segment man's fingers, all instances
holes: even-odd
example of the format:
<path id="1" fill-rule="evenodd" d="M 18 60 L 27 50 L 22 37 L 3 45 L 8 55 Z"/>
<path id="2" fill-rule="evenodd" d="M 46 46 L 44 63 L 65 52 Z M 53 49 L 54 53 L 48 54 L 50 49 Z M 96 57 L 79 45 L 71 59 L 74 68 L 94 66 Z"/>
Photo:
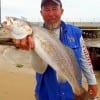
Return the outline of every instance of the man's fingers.
<path id="1" fill-rule="evenodd" d="M 29 50 L 33 48 L 34 48 L 34 42 L 32 38 L 32 36 L 28 36 L 28 37 L 20 40 L 18 39 L 13 39 L 13 43 L 18 47 L 24 50 Z"/>
<path id="2" fill-rule="evenodd" d="M 19 47 L 20 45 L 20 40 L 14 39 L 12 40 L 15 45 Z"/>
<path id="3" fill-rule="evenodd" d="M 29 46 L 29 50 L 30 49 L 34 48 L 35 44 L 34 46 L 34 42 L 31 36 L 28 36 L 27 41 Z"/>
<path id="4" fill-rule="evenodd" d="M 27 38 L 23 38 L 25 39 L 21 39 L 20 42 L 20 48 L 24 50 L 27 50 L 28 49 Z"/>

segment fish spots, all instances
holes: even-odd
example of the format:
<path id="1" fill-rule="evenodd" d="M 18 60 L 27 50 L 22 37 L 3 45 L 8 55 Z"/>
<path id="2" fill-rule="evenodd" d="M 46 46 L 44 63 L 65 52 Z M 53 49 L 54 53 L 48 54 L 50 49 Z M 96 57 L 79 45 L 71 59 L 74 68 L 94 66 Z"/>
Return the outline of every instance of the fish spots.
<path id="1" fill-rule="evenodd" d="M 53 55 L 51 54 L 56 52 L 54 51 L 56 51 L 54 46 L 51 44 L 49 40 L 46 40 L 41 37 L 38 35 L 36 35 L 35 38 L 37 38 L 37 39 L 41 45 L 41 46 L 47 53 Z"/>

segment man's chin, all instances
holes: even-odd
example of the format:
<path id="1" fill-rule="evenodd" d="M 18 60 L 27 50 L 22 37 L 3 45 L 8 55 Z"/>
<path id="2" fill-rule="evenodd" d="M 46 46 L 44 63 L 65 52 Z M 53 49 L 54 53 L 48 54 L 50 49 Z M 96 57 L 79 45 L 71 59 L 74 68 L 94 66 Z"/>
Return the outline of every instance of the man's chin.
<path id="1" fill-rule="evenodd" d="M 60 25 L 60 23 L 58 22 L 51 22 L 47 24 L 47 28 L 50 29 L 54 29 L 59 27 Z"/>

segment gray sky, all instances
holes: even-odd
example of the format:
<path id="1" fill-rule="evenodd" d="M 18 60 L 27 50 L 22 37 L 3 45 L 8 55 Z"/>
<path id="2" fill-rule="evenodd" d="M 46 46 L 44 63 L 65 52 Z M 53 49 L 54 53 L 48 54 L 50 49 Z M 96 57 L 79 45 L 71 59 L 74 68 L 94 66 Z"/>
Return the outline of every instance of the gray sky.
<path id="1" fill-rule="evenodd" d="M 64 15 L 63 13 L 62 19 L 65 21 L 96 21 L 100 22 L 100 0 L 62 0 L 64 11 Z M 5 16 L 12 16 L 21 17 L 21 16 L 25 17 L 29 20 L 36 21 L 42 21 L 42 19 L 40 13 L 40 6 L 41 0 L 1 0 L 1 3 L 2 21 L 5 19 Z"/>

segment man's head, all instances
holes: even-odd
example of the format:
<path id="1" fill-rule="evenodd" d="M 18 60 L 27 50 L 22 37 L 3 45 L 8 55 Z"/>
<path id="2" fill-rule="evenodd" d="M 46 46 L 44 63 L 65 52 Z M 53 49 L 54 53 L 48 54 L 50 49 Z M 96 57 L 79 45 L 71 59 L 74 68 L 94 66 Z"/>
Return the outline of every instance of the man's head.
<path id="1" fill-rule="evenodd" d="M 60 24 L 62 13 L 63 15 L 63 10 L 61 1 L 59 0 L 42 0 L 41 5 L 41 11 L 40 11 L 44 21 L 45 21 L 46 25 L 50 26 L 54 26 L 55 28 L 58 27 L 59 23 Z"/>

